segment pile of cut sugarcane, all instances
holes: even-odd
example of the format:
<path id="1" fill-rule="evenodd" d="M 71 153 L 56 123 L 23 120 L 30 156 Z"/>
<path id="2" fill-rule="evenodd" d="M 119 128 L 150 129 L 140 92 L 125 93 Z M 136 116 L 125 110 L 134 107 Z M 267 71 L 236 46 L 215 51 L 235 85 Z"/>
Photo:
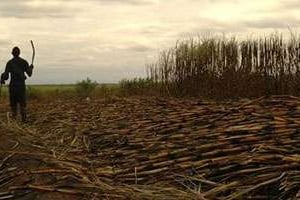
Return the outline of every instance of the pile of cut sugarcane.
<path id="1" fill-rule="evenodd" d="M 87 102 L 74 100 L 46 103 L 33 101 L 30 107 L 30 122 L 27 126 L 14 122 L 7 122 L 5 115 L 1 116 L 0 157 L 0 199 L 167 199 L 296 199 L 300 197 L 300 98 L 289 96 L 274 96 L 256 99 L 222 103 L 206 102 L 198 100 L 189 100 L 150 98 L 114 98 L 94 100 Z"/>

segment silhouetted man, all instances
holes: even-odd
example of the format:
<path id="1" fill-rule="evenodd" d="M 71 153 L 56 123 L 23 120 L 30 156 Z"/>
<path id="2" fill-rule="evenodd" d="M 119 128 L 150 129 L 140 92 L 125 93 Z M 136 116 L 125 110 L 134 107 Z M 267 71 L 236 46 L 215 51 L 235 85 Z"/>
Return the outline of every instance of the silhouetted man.
<path id="1" fill-rule="evenodd" d="M 13 58 L 6 64 L 5 72 L 1 75 L 1 84 L 5 84 L 5 81 L 8 80 L 10 74 L 9 94 L 10 96 L 10 104 L 12 113 L 12 117 L 15 119 L 17 115 L 18 105 L 20 106 L 20 111 L 23 123 L 24 122 L 26 121 L 26 88 L 25 83 L 26 77 L 25 73 L 30 77 L 31 77 L 33 69 L 33 65 L 29 66 L 28 62 L 20 57 L 20 50 L 18 47 L 14 47 L 12 51 Z"/>

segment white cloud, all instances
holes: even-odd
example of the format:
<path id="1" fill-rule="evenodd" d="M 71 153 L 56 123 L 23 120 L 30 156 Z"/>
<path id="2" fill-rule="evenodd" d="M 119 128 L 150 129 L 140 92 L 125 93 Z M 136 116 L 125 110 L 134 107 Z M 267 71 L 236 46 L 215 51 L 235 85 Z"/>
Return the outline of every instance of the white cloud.
<path id="1" fill-rule="evenodd" d="M 299 0 L 255 0 L 249 1 L 241 0 L 102 0 L 11 0 L 9 1 L 0 1 L 0 52 L 2 56 L 1 64 L 3 69 L 6 61 L 10 56 L 11 48 L 15 45 L 21 46 L 23 57 L 30 59 L 31 55 L 29 40 L 33 39 L 37 45 L 36 74 L 30 82 L 37 83 L 53 83 L 72 82 L 90 76 L 100 82 L 115 82 L 123 78 L 128 78 L 144 74 L 145 68 L 145 63 L 151 61 L 160 50 L 174 45 L 177 40 L 186 35 L 211 32 L 234 34 L 265 33 L 270 31 L 279 30 L 287 31 L 287 27 L 297 29 L 300 25 L 300 18 L 298 14 L 300 10 Z"/>

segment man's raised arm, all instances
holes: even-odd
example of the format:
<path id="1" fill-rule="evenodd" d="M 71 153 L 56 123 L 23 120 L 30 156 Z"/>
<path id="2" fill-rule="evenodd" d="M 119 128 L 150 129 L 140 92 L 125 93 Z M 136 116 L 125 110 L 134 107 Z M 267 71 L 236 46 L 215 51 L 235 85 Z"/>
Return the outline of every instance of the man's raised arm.
<path id="1" fill-rule="evenodd" d="M 31 64 L 30 66 L 26 61 L 26 65 L 25 70 L 26 74 L 30 77 L 32 76 L 34 66 Z"/>

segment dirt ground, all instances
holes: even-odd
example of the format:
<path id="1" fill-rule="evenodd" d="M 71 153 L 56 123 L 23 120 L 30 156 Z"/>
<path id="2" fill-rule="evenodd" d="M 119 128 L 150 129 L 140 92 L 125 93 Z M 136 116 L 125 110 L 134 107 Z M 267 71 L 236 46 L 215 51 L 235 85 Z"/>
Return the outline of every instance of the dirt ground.
<path id="1" fill-rule="evenodd" d="M 9 109 L 6 101 L 2 100 L 0 106 L 0 199 L 199 199 L 268 199 L 272 198 L 291 199 L 296 198 L 300 186 L 299 159 L 300 100 L 296 97 L 278 96 L 274 97 L 226 103 L 205 102 L 197 99 L 189 100 L 154 98 L 116 98 L 81 100 L 29 101 L 29 122 L 25 124 L 11 120 L 6 116 Z"/>

